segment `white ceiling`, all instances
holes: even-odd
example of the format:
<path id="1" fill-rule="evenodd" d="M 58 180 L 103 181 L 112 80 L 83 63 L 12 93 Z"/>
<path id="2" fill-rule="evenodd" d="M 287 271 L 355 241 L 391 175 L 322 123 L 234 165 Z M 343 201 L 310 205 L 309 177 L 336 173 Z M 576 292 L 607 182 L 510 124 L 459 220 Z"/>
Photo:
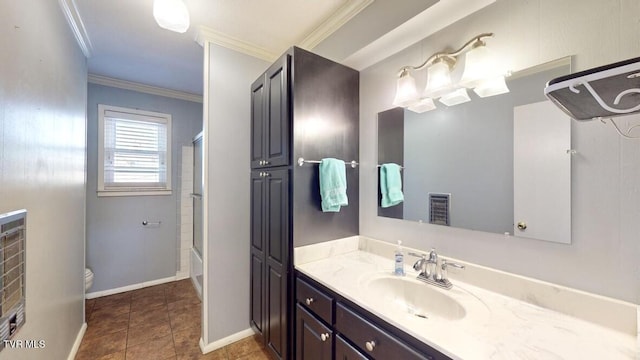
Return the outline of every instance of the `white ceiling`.
<path id="1" fill-rule="evenodd" d="M 202 95 L 203 73 L 203 51 L 196 38 L 205 39 L 264 59 L 270 62 L 292 45 L 297 45 L 338 61 L 346 61 L 358 69 L 371 65 L 371 59 L 379 60 L 399 50 L 393 44 L 411 45 L 406 41 L 417 41 L 415 37 L 408 36 L 406 31 L 393 31 L 413 18 L 418 28 L 426 27 L 430 33 L 496 0 L 188 0 L 184 0 L 191 16 L 191 25 L 187 33 L 181 34 L 159 28 L 152 15 L 153 0 L 59 0 L 62 7 L 82 47 L 86 43 L 85 54 L 90 53 L 87 61 L 90 74 L 194 94 Z M 451 14 L 451 6 L 465 9 Z M 430 19 L 417 15 L 435 12 Z M 392 33 L 396 34 L 392 38 L 387 36 L 385 43 L 378 40 Z M 429 35 L 411 26 L 413 32 Z M 424 26 L 433 22 L 439 26 Z M 450 9 L 446 11 L 436 11 L 438 8 Z"/>
<path id="2" fill-rule="evenodd" d="M 74 0 L 92 46 L 91 56 L 88 60 L 89 73 L 202 95 L 202 48 L 194 41 L 201 27 L 211 30 L 233 39 L 238 39 L 275 56 L 282 53 L 293 44 L 299 44 L 325 22 L 329 22 L 344 9 L 367 5 L 371 1 L 355 0 L 184 0 L 191 16 L 191 26 L 185 34 L 176 33 L 160 28 L 152 17 L 153 0 L 111 0 L 107 1 L 85 0 Z"/>

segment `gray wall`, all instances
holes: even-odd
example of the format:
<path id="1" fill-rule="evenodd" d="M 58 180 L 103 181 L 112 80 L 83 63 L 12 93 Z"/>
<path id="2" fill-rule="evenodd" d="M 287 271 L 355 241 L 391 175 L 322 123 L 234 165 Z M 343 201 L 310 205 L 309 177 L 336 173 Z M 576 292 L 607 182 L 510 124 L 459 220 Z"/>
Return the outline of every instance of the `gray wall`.
<path id="1" fill-rule="evenodd" d="M 205 259 L 208 264 L 204 290 L 207 298 L 208 318 L 203 320 L 208 322 L 208 339 L 204 339 L 205 343 L 211 343 L 249 328 L 249 275 L 250 173 L 250 85 L 269 66 L 266 62 L 210 43 L 208 67 L 209 75 L 208 101 L 209 111 L 205 133 L 205 147 L 208 146 L 206 175 L 205 193 L 208 199 L 207 212 L 208 230 Z"/>
<path id="2" fill-rule="evenodd" d="M 360 181 L 361 201 L 360 234 L 391 242 L 402 238 L 407 246 L 427 249 L 433 245 L 442 254 L 487 266 L 640 304 L 640 269 L 637 260 L 640 256 L 640 148 L 640 142 L 621 139 L 610 126 L 597 122 L 573 123 L 573 146 L 578 152 L 572 167 L 572 245 L 566 245 L 500 235 L 377 217 L 377 185 L 375 174 L 377 147 L 376 120 L 378 112 L 391 108 L 395 90 L 397 70 L 404 65 L 422 63 L 424 56 L 448 47 L 454 47 L 479 33 L 491 31 L 497 35 L 487 42 L 494 52 L 501 55 L 508 68 L 518 70 L 569 55 L 576 55 L 574 66 L 576 71 L 637 56 L 640 52 L 640 44 L 637 37 L 640 32 L 640 2 L 633 0 L 499 0 L 492 5 L 362 72 L 360 92 L 361 96 L 360 152 L 362 167 Z M 640 121 L 640 115 L 620 119 L 623 126 Z"/>
<path id="3" fill-rule="evenodd" d="M 87 163 L 87 264 L 94 272 L 94 284 L 90 292 L 102 291 L 169 277 L 176 275 L 178 257 L 178 213 L 180 192 L 181 156 L 182 146 L 191 144 L 193 138 L 202 128 L 202 104 L 95 84 L 88 84 Z M 99 104 L 104 104 L 172 114 L 172 194 L 163 196 L 97 197 L 98 119 L 97 109 Z M 144 219 L 150 222 L 161 221 L 161 226 L 145 228 L 141 224 Z"/>
<path id="4" fill-rule="evenodd" d="M 56 1 L 25 0 L 2 2 L 0 13 L 0 160 L 0 213 L 24 208 L 28 210 L 26 254 L 26 324 L 19 330 L 14 339 L 29 340 L 45 340 L 46 348 L 35 350 L 5 348 L 0 353 L 0 359 L 67 359 L 82 325 L 84 316 L 84 263 L 85 149 L 86 61 Z"/>
<path id="5" fill-rule="evenodd" d="M 428 192 L 451 193 L 450 214 L 452 227 L 492 232 L 501 234 L 513 232 L 513 115 L 514 107 L 546 100 L 543 90 L 547 81 L 571 72 L 568 65 L 517 78 L 512 78 L 508 80 L 509 93 L 482 99 L 469 90 L 473 101 L 448 108 L 442 105 L 436 110 L 419 114 L 405 109 L 405 164 L 409 170 L 405 172 L 405 220 L 429 222 Z M 378 141 L 385 135 L 379 134 Z"/>

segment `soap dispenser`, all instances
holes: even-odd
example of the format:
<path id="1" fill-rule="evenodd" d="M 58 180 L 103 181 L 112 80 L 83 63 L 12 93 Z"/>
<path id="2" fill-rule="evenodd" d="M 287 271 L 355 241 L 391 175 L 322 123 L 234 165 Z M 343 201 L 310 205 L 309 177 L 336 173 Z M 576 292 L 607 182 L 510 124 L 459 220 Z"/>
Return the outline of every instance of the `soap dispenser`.
<path id="1" fill-rule="evenodd" d="M 401 245 L 402 241 L 398 240 L 397 243 L 398 244 L 397 249 L 395 253 L 395 267 L 394 274 L 397 276 L 403 276 L 405 275 L 404 268 L 404 257 Z"/>

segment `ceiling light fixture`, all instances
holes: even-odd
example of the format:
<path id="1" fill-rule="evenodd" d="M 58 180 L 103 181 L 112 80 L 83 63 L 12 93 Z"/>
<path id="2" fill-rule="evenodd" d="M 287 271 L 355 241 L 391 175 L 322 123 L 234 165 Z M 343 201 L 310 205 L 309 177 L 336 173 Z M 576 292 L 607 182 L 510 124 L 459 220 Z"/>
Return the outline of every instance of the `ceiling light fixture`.
<path id="1" fill-rule="evenodd" d="M 504 75 L 496 70 L 497 66 L 493 60 L 490 52 L 487 48 L 484 39 L 493 36 L 493 33 L 484 33 L 474 37 L 457 50 L 452 52 L 439 52 L 431 56 L 422 64 L 418 66 L 405 66 L 399 71 L 398 75 L 396 96 L 393 102 L 394 105 L 407 108 L 415 112 L 422 112 L 432 110 L 436 108 L 433 100 L 439 98 L 440 102 L 448 106 L 454 106 L 471 100 L 467 90 L 473 88 L 475 93 L 480 97 L 485 97 L 497 95 L 509 92 Z M 415 80 L 411 75 L 411 71 L 418 71 L 427 68 L 427 81 L 423 96 L 420 95 L 416 89 Z M 459 57 L 464 54 L 465 58 L 464 70 L 459 81 L 453 82 L 452 73 L 457 63 Z"/>
<path id="2" fill-rule="evenodd" d="M 172 31 L 180 33 L 186 32 L 190 25 L 189 13 L 185 5 L 182 0 L 154 0 L 153 5 L 153 15 L 158 25 L 163 28 Z"/>

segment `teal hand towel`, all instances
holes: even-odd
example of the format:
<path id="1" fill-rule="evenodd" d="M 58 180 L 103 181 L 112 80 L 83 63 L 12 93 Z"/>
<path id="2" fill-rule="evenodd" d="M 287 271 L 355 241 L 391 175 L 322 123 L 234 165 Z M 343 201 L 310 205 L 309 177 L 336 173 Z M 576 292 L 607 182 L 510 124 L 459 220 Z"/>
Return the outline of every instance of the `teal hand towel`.
<path id="1" fill-rule="evenodd" d="M 382 196 L 381 205 L 384 208 L 394 206 L 403 202 L 404 198 L 402 191 L 402 180 L 400 172 L 400 166 L 393 163 L 389 163 L 387 164 L 383 164 L 380 168 L 380 188 Z"/>
<path id="2" fill-rule="evenodd" d="M 346 192 L 347 187 L 346 176 L 346 167 L 344 161 L 331 158 L 326 158 L 321 160 L 319 167 L 319 183 L 321 199 L 322 212 L 339 212 L 341 206 L 349 205 Z"/>

